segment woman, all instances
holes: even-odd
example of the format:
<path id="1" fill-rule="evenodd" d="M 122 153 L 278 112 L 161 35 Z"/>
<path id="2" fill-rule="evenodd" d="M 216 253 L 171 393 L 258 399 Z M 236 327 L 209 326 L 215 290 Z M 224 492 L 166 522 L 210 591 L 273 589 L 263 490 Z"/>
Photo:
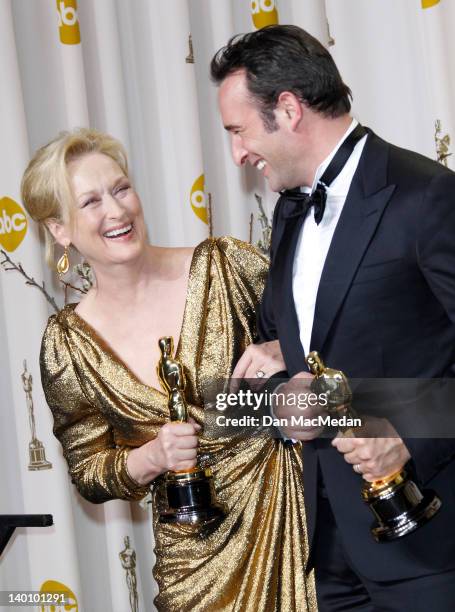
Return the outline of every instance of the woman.
<path id="1" fill-rule="evenodd" d="M 183 470 L 195 466 L 197 452 L 213 470 L 219 500 L 227 506 L 228 514 L 218 528 L 204 538 L 194 538 L 184 527 L 160 524 L 154 508 L 156 563 L 154 574 L 160 589 L 155 606 L 164 611 L 315 610 L 314 582 L 304 574 L 307 548 L 299 449 L 264 436 L 237 436 L 213 439 L 204 437 L 204 398 L 201 391 L 218 379 L 228 378 L 246 346 L 254 340 L 254 312 L 263 287 L 267 263 L 251 246 L 230 238 L 203 241 L 196 249 L 154 247 L 148 243 L 141 204 L 128 176 L 126 156 L 121 144 L 109 136 L 93 130 L 83 129 L 63 134 L 36 153 L 24 175 L 21 195 L 30 215 L 44 227 L 47 238 L 47 257 L 50 262 L 53 239 L 65 249 L 57 267 L 65 271 L 70 244 L 90 263 L 97 283 L 77 305 L 71 304 L 50 318 L 42 342 L 41 365 L 43 387 L 55 420 L 54 431 L 62 445 L 72 480 L 82 495 L 96 504 L 111 499 L 139 500 L 147 494 L 149 485 L 168 470 Z M 178 343 L 176 358 L 184 365 L 187 382 L 185 391 L 192 422 L 170 424 L 166 397 L 161 391 L 155 367 L 159 359 L 158 338 L 171 335 Z M 261 356 L 249 367 L 270 374 L 284 368 L 279 354 L 274 358 Z"/>

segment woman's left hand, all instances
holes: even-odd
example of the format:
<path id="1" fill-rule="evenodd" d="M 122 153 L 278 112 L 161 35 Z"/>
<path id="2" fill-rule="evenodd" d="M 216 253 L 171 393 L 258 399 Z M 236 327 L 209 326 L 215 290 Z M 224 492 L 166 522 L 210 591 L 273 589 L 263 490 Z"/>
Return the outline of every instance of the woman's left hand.
<path id="1" fill-rule="evenodd" d="M 231 390 L 235 391 L 239 385 L 239 380 L 244 378 L 253 380 L 257 379 L 258 383 L 262 383 L 275 373 L 286 370 L 286 366 L 282 354 L 280 345 L 278 340 L 266 342 L 259 344 L 253 344 L 249 345 L 235 367 L 232 376 Z"/>

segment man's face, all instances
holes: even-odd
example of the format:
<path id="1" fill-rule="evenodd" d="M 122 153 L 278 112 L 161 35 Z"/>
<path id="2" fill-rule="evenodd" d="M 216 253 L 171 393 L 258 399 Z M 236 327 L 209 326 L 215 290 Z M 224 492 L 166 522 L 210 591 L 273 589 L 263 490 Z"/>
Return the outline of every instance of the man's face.
<path id="1" fill-rule="evenodd" d="M 222 83 L 219 89 L 219 105 L 223 123 L 226 130 L 230 133 L 233 159 L 236 165 L 240 166 L 248 162 L 258 170 L 267 180 L 272 191 L 278 192 L 285 188 L 292 188 L 299 185 L 292 153 L 291 140 L 292 134 L 287 128 L 286 123 L 281 120 L 280 113 L 276 113 L 277 129 L 271 132 L 267 131 L 257 105 L 251 98 L 247 89 L 246 78 L 243 70 L 228 76 Z"/>

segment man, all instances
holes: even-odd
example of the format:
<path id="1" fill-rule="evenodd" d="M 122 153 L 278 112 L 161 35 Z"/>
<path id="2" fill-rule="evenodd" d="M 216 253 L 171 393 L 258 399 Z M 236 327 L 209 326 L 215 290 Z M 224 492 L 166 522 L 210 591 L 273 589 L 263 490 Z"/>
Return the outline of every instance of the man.
<path id="1" fill-rule="evenodd" d="M 350 93 L 327 50 L 307 33 L 295 26 L 272 26 L 232 39 L 212 60 L 211 75 L 219 87 L 219 104 L 224 126 L 231 136 L 233 161 L 240 166 L 248 162 L 264 175 L 272 191 L 283 192 L 274 213 L 270 272 L 259 315 L 259 333 L 267 351 L 274 351 L 279 340 L 291 381 L 285 386 L 291 392 L 308 376 L 304 355 L 317 349 L 329 367 L 342 370 L 350 378 L 421 378 L 454 377 L 455 367 L 455 174 L 434 161 L 388 144 L 359 125 L 350 115 Z M 452 531 L 455 514 L 455 439 L 401 439 L 399 418 L 391 418 L 382 429 L 383 438 L 321 438 L 296 426 L 285 431 L 291 437 L 309 440 L 304 445 L 304 477 L 308 528 L 311 547 L 310 566 L 314 564 L 320 610 L 428 611 L 449 612 L 455 600 L 455 538 Z M 370 532 L 373 515 L 360 497 L 361 474 L 369 481 L 392 473 L 406 464 L 419 484 L 435 490 L 442 501 L 442 508 L 428 523 L 404 538 L 376 544 Z M 259 349 L 251 346 L 236 368 L 235 375 L 254 372 Z"/>

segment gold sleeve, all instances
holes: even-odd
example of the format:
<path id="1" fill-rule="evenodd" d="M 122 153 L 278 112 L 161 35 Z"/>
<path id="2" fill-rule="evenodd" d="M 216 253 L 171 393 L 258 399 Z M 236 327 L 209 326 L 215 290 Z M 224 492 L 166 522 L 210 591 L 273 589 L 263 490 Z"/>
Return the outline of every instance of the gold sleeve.
<path id="1" fill-rule="evenodd" d="M 232 302 L 236 302 L 242 309 L 245 318 L 243 322 L 246 329 L 253 327 L 256 319 L 256 310 L 261 299 L 265 284 L 269 266 L 269 260 L 250 244 L 232 237 L 227 236 L 215 239 L 215 252 L 212 256 L 212 264 L 221 266 L 220 275 L 229 292 Z"/>
<path id="2" fill-rule="evenodd" d="M 73 482 L 82 496 L 93 503 L 100 503 L 117 498 L 128 500 L 139 500 L 148 493 L 148 487 L 143 487 L 129 476 L 126 465 L 126 461 L 130 448 L 124 446 L 116 447 L 112 428 L 103 416 L 100 410 L 85 397 L 71 358 L 71 352 L 63 329 L 55 315 L 50 318 L 42 340 L 40 363 L 42 384 L 46 399 L 54 418 L 54 433 L 62 445 L 63 453 L 69 467 L 69 473 Z"/>

